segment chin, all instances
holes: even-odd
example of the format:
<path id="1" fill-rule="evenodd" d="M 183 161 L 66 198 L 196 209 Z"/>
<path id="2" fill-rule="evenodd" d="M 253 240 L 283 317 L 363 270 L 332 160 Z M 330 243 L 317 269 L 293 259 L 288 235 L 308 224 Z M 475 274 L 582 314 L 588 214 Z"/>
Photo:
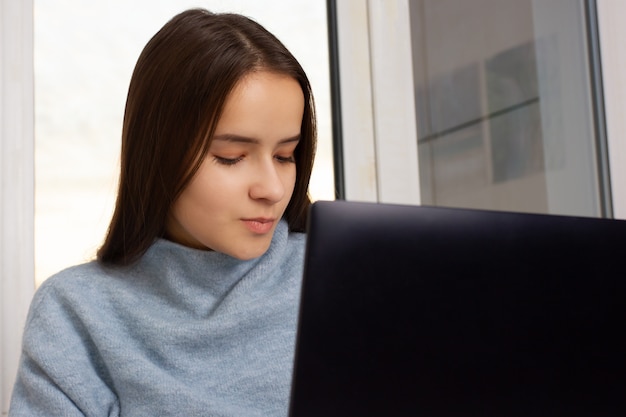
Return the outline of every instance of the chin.
<path id="1" fill-rule="evenodd" d="M 251 260 L 260 257 L 266 253 L 269 248 L 269 244 L 253 248 L 249 248 L 249 250 L 244 250 L 235 252 L 229 254 L 235 258 L 244 261 Z"/>

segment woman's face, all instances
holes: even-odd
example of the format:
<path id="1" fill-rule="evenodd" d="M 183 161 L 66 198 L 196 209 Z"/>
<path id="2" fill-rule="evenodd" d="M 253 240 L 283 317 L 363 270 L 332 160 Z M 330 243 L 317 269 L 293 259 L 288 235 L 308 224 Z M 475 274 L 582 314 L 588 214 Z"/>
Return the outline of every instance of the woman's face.
<path id="1" fill-rule="evenodd" d="M 227 99 L 223 113 L 218 123 L 208 154 L 194 177 L 173 205 L 166 227 L 168 238 L 190 247 L 215 250 L 243 260 L 259 257 L 268 249 L 275 229 L 289 202 L 295 186 L 296 174 L 294 151 L 300 139 L 300 132 L 304 109 L 304 97 L 299 83 L 292 78 L 274 73 L 262 71 L 248 75 L 238 83 Z"/>

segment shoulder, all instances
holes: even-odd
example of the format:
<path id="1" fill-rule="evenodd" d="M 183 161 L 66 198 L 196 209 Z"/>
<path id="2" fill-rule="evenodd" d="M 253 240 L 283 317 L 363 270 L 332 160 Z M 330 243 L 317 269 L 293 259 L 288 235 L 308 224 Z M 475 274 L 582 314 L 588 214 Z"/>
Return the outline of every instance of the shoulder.
<path id="1" fill-rule="evenodd" d="M 99 262 L 93 261 L 88 263 L 68 268 L 50 277 L 37 289 L 30 306 L 23 337 L 23 349 L 27 355 L 37 359 L 42 363 L 54 363 L 51 359 L 56 357 L 54 351 L 73 351 L 79 346 L 84 346 L 87 352 L 93 341 L 93 333 L 101 331 L 104 327 L 111 326 L 115 323 L 120 298 L 125 299 L 121 287 L 128 272 L 105 268 Z"/>
<path id="2" fill-rule="evenodd" d="M 34 305 L 49 298 L 61 297 L 65 295 L 79 294 L 87 292 L 96 291 L 107 281 L 104 279 L 111 275 L 111 272 L 102 267 L 97 261 L 87 263 L 70 267 L 55 274 L 43 282 L 36 292 L 32 304 Z"/>
<path id="3" fill-rule="evenodd" d="M 51 323 L 59 323 L 77 320 L 81 320 L 86 316 L 103 314 L 113 298 L 110 296 L 116 292 L 115 288 L 121 280 L 115 278 L 123 273 L 105 268 L 96 261 L 86 263 L 68 268 L 57 273 L 45 280 L 35 293 L 31 303 L 27 321 L 27 329 L 40 326 L 44 326 Z"/>
<path id="4" fill-rule="evenodd" d="M 46 279 L 37 290 L 33 299 L 32 305 L 33 307 L 51 298 L 55 298 L 64 295 L 87 290 L 94 280 L 97 280 L 99 275 L 103 275 L 100 266 L 94 261 L 88 263 L 70 267 L 59 272 Z"/>
<path id="5" fill-rule="evenodd" d="M 93 323 L 111 321 L 102 313 L 103 287 L 109 280 L 100 277 L 106 274 L 96 262 L 69 268 L 50 277 L 40 286 L 32 300 L 22 340 L 22 355 L 12 401 L 12 412 L 18 415 L 38 415 L 33 409 L 46 410 L 46 414 L 69 415 L 70 411 L 101 409 L 101 405 L 110 408 L 116 404 L 114 396 L 107 387 L 106 375 L 99 373 L 103 367 L 93 337 Z"/>

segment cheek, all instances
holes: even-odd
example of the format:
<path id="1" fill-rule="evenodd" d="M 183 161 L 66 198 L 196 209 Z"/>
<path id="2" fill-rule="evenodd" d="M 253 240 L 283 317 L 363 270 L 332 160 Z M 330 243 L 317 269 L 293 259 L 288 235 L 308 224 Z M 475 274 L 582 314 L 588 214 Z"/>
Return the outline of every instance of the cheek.
<path id="1" fill-rule="evenodd" d="M 215 189 L 214 181 L 208 181 L 206 175 L 199 175 L 190 182 L 175 203 L 173 208 L 174 214 L 180 217 L 188 218 L 197 216 L 216 205 L 220 201 L 214 197 L 220 195 L 220 190 Z"/>
<path id="2" fill-rule="evenodd" d="M 297 173 L 295 166 L 293 168 L 286 177 L 285 186 L 286 189 L 289 190 L 289 198 L 286 200 L 291 200 L 291 198 L 295 189 Z"/>
<path id="3" fill-rule="evenodd" d="M 224 206 L 228 200 L 228 187 L 216 187 L 209 184 L 200 183 L 189 187 L 186 194 L 181 198 L 181 202 L 190 214 L 200 216 L 209 212 L 218 212 L 221 206 Z"/>

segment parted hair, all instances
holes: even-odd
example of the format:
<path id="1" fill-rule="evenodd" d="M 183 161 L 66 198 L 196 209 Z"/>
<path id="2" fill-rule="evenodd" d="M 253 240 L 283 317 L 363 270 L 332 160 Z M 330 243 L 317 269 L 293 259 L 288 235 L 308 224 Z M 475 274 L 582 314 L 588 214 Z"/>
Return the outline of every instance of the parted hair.
<path id="1" fill-rule="evenodd" d="M 216 14 L 203 9 L 191 9 L 178 14 L 163 26 L 146 45 L 138 59 L 130 82 L 123 123 L 119 182 L 115 209 L 103 244 L 98 251 L 97 259 L 104 264 L 127 265 L 139 259 L 156 239 L 164 236 L 166 220 L 173 204 L 195 174 L 206 155 L 217 124 L 229 94 L 240 80 L 254 71 L 268 71 L 291 77 L 300 83 L 304 97 L 304 112 L 301 127 L 301 138 L 294 154 L 297 172 L 294 192 L 284 214 L 291 231 L 304 232 L 309 204 L 308 187 L 314 157 L 316 141 L 315 109 L 310 84 L 304 71 L 296 59 L 278 39 L 255 21 L 238 14 Z"/>

